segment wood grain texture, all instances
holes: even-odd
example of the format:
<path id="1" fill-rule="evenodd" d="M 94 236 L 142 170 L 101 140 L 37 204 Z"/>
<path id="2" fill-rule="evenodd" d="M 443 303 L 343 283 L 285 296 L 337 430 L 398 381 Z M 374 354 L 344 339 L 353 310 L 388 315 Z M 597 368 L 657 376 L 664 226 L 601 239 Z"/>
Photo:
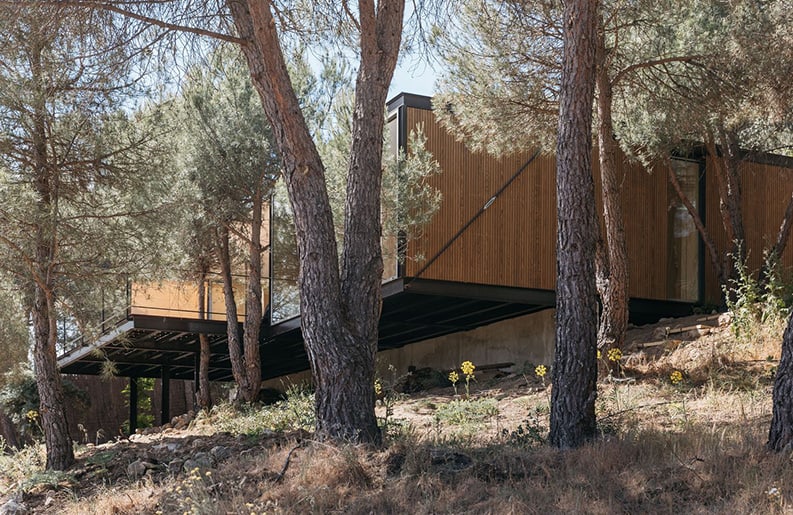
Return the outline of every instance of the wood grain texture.
<path id="1" fill-rule="evenodd" d="M 552 290 L 555 286 L 556 196 L 555 159 L 551 156 L 539 156 L 503 194 L 422 274 L 423 278 Z M 446 132 L 436 121 L 432 111 L 408 108 L 408 128 L 423 127 L 427 140 L 426 144 L 441 166 L 443 173 L 431 179 L 433 187 L 438 188 L 443 196 L 441 207 L 420 238 L 409 242 L 406 275 L 414 276 L 488 200 L 531 157 L 532 149 L 520 154 L 499 158 L 472 152 Z M 666 293 L 667 241 L 667 213 L 668 197 L 665 172 L 660 168 L 649 173 L 640 164 L 632 163 L 618 150 L 617 174 L 622 182 L 621 200 L 624 213 L 630 276 L 638 279 L 631 282 L 630 296 L 663 299 Z M 597 160 L 593 159 L 596 188 L 600 188 Z M 598 209 L 602 208 L 598 197 Z"/>

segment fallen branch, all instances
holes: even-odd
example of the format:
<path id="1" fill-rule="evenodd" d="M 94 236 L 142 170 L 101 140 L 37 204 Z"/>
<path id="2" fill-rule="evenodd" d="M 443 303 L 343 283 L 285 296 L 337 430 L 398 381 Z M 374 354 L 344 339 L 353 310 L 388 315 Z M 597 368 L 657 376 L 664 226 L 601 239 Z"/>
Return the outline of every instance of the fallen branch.
<path id="1" fill-rule="evenodd" d="M 274 483 L 278 483 L 282 481 L 290 463 L 291 457 L 294 451 L 301 447 L 302 443 L 299 443 L 293 447 L 289 452 L 287 456 L 284 464 L 281 470 L 274 480 Z"/>

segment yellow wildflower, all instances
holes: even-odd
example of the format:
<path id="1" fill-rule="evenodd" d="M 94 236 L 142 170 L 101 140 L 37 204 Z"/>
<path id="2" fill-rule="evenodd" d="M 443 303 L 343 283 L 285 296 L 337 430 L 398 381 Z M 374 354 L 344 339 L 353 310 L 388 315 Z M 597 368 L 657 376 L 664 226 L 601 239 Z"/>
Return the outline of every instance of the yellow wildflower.
<path id="1" fill-rule="evenodd" d="M 29 410 L 26 414 L 26 416 L 29 421 L 33 421 L 37 419 L 39 415 L 38 411 L 34 410 Z"/>
<path id="2" fill-rule="evenodd" d="M 683 379 L 682 373 L 678 370 L 676 370 L 671 373 L 670 378 L 671 383 L 675 385 L 679 384 Z"/>
<path id="3" fill-rule="evenodd" d="M 464 375 L 469 376 L 473 376 L 474 369 L 476 368 L 474 364 L 470 361 L 464 361 L 461 365 L 461 369 Z"/>
<path id="4" fill-rule="evenodd" d="M 620 361 L 622 357 L 622 353 L 620 349 L 618 348 L 611 348 L 608 352 L 608 359 L 611 361 L 616 362 Z"/>
<path id="5" fill-rule="evenodd" d="M 600 350 L 597 350 L 597 358 L 599 361 L 602 357 L 602 354 Z"/>
<path id="6" fill-rule="evenodd" d="M 546 375 L 547 371 L 546 367 L 543 365 L 538 365 L 535 369 L 535 373 L 538 377 L 542 378 Z"/>
<path id="7" fill-rule="evenodd" d="M 452 384 L 456 384 L 459 380 L 459 376 L 457 372 L 452 370 L 449 374 L 448 378 L 449 380 Z"/>
<path id="8" fill-rule="evenodd" d="M 380 396 L 382 393 L 382 385 L 380 379 L 376 379 L 374 383 L 374 390 L 377 396 Z"/>

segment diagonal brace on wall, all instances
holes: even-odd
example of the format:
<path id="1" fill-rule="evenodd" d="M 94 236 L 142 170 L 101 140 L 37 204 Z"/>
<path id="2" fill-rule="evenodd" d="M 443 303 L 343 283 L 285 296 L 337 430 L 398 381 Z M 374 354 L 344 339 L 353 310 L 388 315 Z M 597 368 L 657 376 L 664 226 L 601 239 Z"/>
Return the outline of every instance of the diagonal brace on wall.
<path id="1" fill-rule="evenodd" d="M 497 199 L 529 166 L 539 155 L 541 151 L 537 150 L 483 205 L 441 248 L 433 257 L 429 259 L 419 271 L 415 274 L 414 278 L 418 278 L 468 229 Z"/>

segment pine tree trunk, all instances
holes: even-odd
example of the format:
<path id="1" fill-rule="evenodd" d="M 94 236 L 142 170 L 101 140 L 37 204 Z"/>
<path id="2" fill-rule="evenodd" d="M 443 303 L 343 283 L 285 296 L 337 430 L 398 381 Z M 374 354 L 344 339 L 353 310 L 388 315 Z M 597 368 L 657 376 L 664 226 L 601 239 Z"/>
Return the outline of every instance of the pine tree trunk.
<path id="1" fill-rule="evenodd" d="M 262 291 L 261 284 L 262 264 L 261 231 L 263 202 L 261 181 L 255 190 L 252 212 L 251 239 L 249 243 L 249 258 L 246 297 L 246 308 L 243 331 L 244 364 L 247 380 L 248 390 L 245 397 L 248 402 L 253 402 L 257 399 L 261 385 L 262 371 L 259 344 L 260 331 L 262 320 Z"/>
<path id="2" fill-rule="evenodd" d="M 596 357 L 597 307 L 595 281 L 595 249 L 598 230 L 594 207 L 594 187 L 591 168 L 591 137 L 592 105 L 594 93 L 598 2 L 594 0 L 579 0 L 566 3 L 564 13 L 564 49 L 560 101 L 560 115 L 557 148 L 557 274 L 556 335 L 551 412 L 550 443 L 558 448 L 571 448 L 579 446 L 594 436 L 596 431 L 595 410 L 597 368 Z"/>
<path id="3" fill-rule="evenodd" d="M 40 402 L 39 413 L 47 450 L 46 469 L 65 470 L 75 462 L 65 409 L 64 394 L 56 356 L 56 319 L 52 293 L 37 285 L 32 313 L 34 337 L 33 358 L 37 386 Z M 43 249 L 44 254 L 48 254 L 47 250 Z"/>
<path id="4" fill-rule="evenodd" d="M 33 324 L 33 363 L 40 403 L 39 413 L 44 434 L 47 454 L 46 469 L 65 470 L 74 463 L 74 455 L 66 415 L 64 394 L 56 357 L 57 327 L 57 314 L 55 309 L 54 292 L 58 235 L 58 172 L 53 170 L 49 163 L 47 143 L 48 132 L 45 120 L 48 114 L 42 90 L 35 102 L 33 117 L 33 149 L 35 176 L 34 187 L 38 195 L 39 223 L 35 240 L 35 263 L 31 267 L 34 283 L 33 307 L 30 311 Z M 31 54 L 31 70 L 39 88 L 44 88 L 45 75 L 41 68 L 42 48 L 38 47 Z"/>
<path id="5" fill-rule="evenodd" d="M 401 38 L 404 0 L 384 1 L 360 0 L 357 23 L 360 28 L 361 58 L 357 80 L 345 225 L 345 244 L 341 275 L 332 215 L 324 175 L 324 167 L 305 121 L 290 81 L 272 12 L 268 2 L 229 2 L 239 37 L 248 42 L 241 47 L 274 134 L 283 162 L 284 176 L 294 217 L 300 261 L 299 279 L 302 331 L 316 389 L 317 432 L 320 437 L 359 442 L 378 442 L 380 437 L 375 415 L 373 386 L 383 264 L 380 252 L 380 227 L 379 196 L 382 168 L 383 107 L 398 54 Z"/>
<path id="6" fill-rule="evenodd" d="M 718 132 L 718 142 L 721 149 L 720 156 L 715 138 L 711 136 L 706 144 L 709 154 L 714 160 L 714 167 L 719 195 L 719 208 L 722 222 L 731 250 L 728 254 L 722 256 L 725 285 L 736 278 L 736 262 L 744 262 L 746 249 L 741 204 L 742 200 L 741 181 L 739 167 L 740 158 L 737 147 L 729 134 L 721 127 Z"/>
<path id="7" fill-rule="evenodd" d="M 196 394 L 196 403 L 199 409 L 208 410 L 211 408 L 212 404 L 209 381 L 210 346 L 208 336 L 204 333 L 199 333 L 199 357 L 198 386 Z M 199 320 L 206 320 L 206 311 L 205 307 L 206 303 L 206 271 L 202 271 L 198 283 L 198 316 Z"/>
<path id="8" fill-rule="evenodd" d="M 778 452 L 789 452 L 793 446 L 793 313 L 791 313 L 783 338 L 781 359 L 778 366 L 772 395 L 773 403 L 772 419 L 769 431 L 767 446 L 770 450 Z"/>
<path id="9" fill-rule="evenodd" d="M 604 286 L 600 292 L 603 307 L 598 331 L 597 344 L 599 349 L 619 348 L 623 347 L 628 321 L 628 269 L 627 248 L 620 194 L 621 184 L 616 167 L 616 146 L 613 136 L 612 107 L 613 94 L 606 64 L 604 43 L 602 33 L 599 37 L 600 54 L 599 59 L 600 64 L 597 75 L 598 143 L 599 161 L 602 183 L 603 216 L 606 236 L 607 276 L 606 281 L 597 281 Z"/>
<path id="10" fill-rule="evenodd" d="M 234 296 L 231 263 L 229 233 L 228 228 L 224 227 L 219 230 L 219 258 L 224 295 L 224 299 L 227 322 L 227 337 L 229 353 L 229 358 L 232 368 L 232 373 L 237 386 L 236 400 L 243 401 L 249 401 L 249 386 L 245 369 L 242 344 L 242 336 L 240 332 L 236 302 Z"/>

